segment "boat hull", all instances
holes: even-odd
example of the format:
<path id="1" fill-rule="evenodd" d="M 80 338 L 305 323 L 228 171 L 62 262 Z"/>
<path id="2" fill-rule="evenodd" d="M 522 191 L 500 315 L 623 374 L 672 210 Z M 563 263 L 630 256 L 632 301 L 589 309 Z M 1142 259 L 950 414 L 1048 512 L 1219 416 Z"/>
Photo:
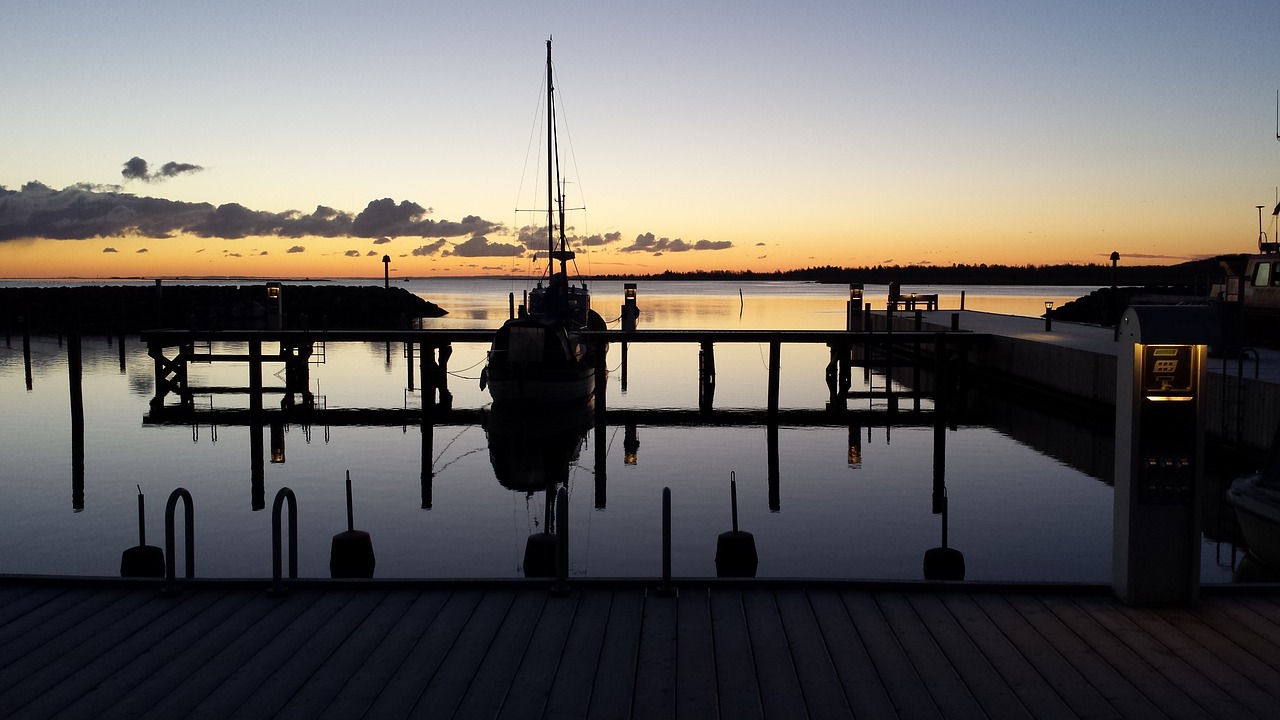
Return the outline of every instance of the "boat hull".
<path id="1" fill-rule="evenodd" d="M 490 365 L 488 376 L 488 388 L 494 403 L 547 404 L 580 402 L 591 397 L 595 389 L 595 370 L 589 367 L 548 368 L 533 366 L 521 368 Z"/>
<path id="2" fill-rule="evenodd" d="M 1227 499 L 1236 511 L 1237 521 L 1250 553 L 1259 560 L 1275 569 L 1280 569 L 1280 492 L 1259 486 L 1256 475 L 1237 478 L 1227 493 Z"/>

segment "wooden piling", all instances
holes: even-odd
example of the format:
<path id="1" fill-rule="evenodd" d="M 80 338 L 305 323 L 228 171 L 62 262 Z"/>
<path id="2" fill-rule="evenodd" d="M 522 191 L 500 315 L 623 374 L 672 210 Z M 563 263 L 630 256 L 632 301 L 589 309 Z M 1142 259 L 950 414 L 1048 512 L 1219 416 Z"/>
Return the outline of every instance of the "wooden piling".
<path id="1" fill-rule="evenodd" d="M 411 340 L 405 342 L 405 356 L 407 360 L 407 387 L 409 392 L 413 392 L 415 388 L 414 349 L 415 342 Z M 425 380 L 426 376 L 425 363 L 424 364 L 423 375 Z M 424 356 L 428 351 L 424 344 L 423 351 Z"/>
<path id="2" fill-rule="evenodd" d="M 250 409 L 254 412 L 261 412 L 263 408 L 263 371 L 262 340 L 253 338 L 249 343 L 249 359 Z"/>
<path id="3" fill-rule="evenodd" d="M 710 342 L 702 342 L 699 354 L 699 408 L 701 412 L 708 413 L 712 411 L 713 407 L 716 377 L 716 372 L 714 354 L 714 344 Z"/>
<path id="4" fill-rule="evenodd" d="M 81 337 L 77 326 L 68 335 L 68 370 L 72 437 L 72 510 L 78 512 L 84 509 L 85 443 L 85 429 L 82 378 L 82 354 Z"/>

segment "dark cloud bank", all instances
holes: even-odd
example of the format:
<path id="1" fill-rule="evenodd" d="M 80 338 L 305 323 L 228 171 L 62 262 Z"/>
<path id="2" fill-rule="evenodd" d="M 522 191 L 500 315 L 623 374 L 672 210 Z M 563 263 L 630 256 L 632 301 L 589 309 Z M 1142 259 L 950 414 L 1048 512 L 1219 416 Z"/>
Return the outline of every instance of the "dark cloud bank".
<path id="1" fill-rule="evenodd" d="M 0 242 L 29 239 L 75 240 L 134 236 L 166 239 L 183 233 L 205 238 L 236 239 L 251 237 L 276 237 L 371 238 L 374 245 L 388 243 L 392 237 L 434 238 L 432 242 L 411 250 L 413 256 L 519 257 L 547 249 L 546 229 L 532 226 L 520 228 L 513 243 L 489 240 L 487 234 L 506 230 L 502 224 L 469 215 L 457 221 L 431 219 L 431 209 L 407 200 L 397 202 L 389 198 L 371 201 L 362 212 L 354 214 L 321 205 L 311 212 L 287 211 L 278 213 L 253 210 L 237 203 L 216 205 L 138 196 L 122 192 L 119 187 L 82 184 L 56 190 L 33 180 L 16 191 L 0 186 Z M 655 254 L 733 248 L 733 242 L 701 240 L 692 243 L 643 233 L 626 245 L 620 232 L 569 238 L 572 245 L 582 247 L 618 246 L 616 252 Z M 198 171 L 199 167 L 170 162 L 153 174 L 139 157 L 126 163 L 125 176 L 145 180 Z M 306 249 L 296 244 L 285 253 L 301 253 Z M 466 238 L 455 242 L 445 238 Z M 346 255 L 358 256 L 354 249 Z"/>

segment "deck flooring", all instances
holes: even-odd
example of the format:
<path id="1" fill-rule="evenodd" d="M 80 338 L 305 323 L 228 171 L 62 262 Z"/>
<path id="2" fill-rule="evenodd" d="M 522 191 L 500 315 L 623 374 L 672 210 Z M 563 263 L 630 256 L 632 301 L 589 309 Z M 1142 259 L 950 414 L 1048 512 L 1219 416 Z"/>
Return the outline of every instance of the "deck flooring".
<path id="1" fill-rule="evenodd" d="M 0 717 L 263 718 L 885 718 L 1273 718 L 1280 715 L 1280 597 L 1267 590 L 1206 590 L 1197 607 L 1130 608 L 1102 589 L 1079 587 L 775 582 L 685 583 L 673 598 L 637 583 L 579 582 L 564 596 L 533 582 L 437 583 L 295 583 L 284 597 L 269 597 L 264 583 L 190 582 L 176 596 L 162 596 L 155 584 L 0 577 Z"/>

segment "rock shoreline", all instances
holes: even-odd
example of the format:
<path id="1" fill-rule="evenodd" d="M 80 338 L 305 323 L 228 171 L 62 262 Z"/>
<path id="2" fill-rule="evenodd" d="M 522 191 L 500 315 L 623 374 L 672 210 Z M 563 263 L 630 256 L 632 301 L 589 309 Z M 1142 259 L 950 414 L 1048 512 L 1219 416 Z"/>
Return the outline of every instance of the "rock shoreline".
<path id="1" fill-rule="evenodd" d="M 267 285 L 187 285 L 167 284 L 152 286 L 87 285 L 83 286 L 0 288 L 0 327 L 15 332 L 25 324 L 29 332 L 58 332 L 76 329 L 80 332 L 98 334 L 180 328 L 205 329 L 264 329 L 267 325 Z M 283 284 L 281 290 L 283 326 L 288 329 L 402 329 L 411 327 L 417 319 L 444 316 L 448 311 L 401 288 L 369 286 Z"/>

